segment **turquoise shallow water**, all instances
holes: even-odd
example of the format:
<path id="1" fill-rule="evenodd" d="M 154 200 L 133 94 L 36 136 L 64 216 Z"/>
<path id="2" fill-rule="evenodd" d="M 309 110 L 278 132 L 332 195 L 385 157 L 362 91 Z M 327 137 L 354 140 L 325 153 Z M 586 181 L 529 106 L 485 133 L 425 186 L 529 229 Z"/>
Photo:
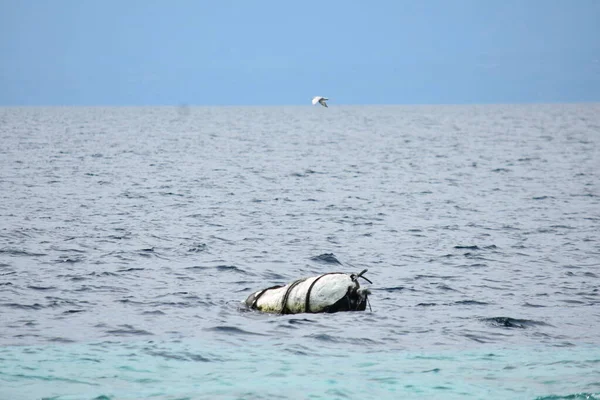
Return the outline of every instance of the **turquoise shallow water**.
<path id="1" fill-rule="evenodd" d="M 359 345 L 339 350 L 332 346 L 300 346 L 285 342 L 253 338 L 237 345 L 194 339 L 167 342 L 139 341 L 39 346 L 5 347 L 0 350 L 0 365 L 1 399 L 39 399 L 72 400 L 79 399 L 178 399 L 223 398 L 256 399 L 262 398 L 323 399 L 343 398 L 522 399 L 600 399 L 600 351 L 595 347 L 549 349 L 535 346 L 509 349 L 495 348 L 437 351 L 367 351 Z"/>

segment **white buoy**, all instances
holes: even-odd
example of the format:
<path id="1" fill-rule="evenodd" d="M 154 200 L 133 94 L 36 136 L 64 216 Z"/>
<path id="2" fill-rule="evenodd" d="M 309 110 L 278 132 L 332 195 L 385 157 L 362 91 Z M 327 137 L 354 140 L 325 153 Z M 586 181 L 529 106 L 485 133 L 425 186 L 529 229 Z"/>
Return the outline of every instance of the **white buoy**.
<path id="1" fill-rule="evenodd" d="M 285 314 L 308 313 L 331 313 L 341 311 L 364 311 L 367 305 L 369 290 L 360 287 L 358 281 L 359 277 L 371 282 L 362 275 L 368 270 L 364 270 L 359 274 L 349 274 L 336 272 L 300 279 L 286 285 L 276 286 L 261 290 L 251 294 L 245 302 L 248 307 L 263 312 Z"/>
<path id="2" fill-rule="evenodd" d="M 318 103 L 327 108 L 328 106 L 326 103 L 326 101 L 330 99 L 323 97 L 319 96 L 315 96 L 312 100 L 312 104 L 315 105 Z"/>

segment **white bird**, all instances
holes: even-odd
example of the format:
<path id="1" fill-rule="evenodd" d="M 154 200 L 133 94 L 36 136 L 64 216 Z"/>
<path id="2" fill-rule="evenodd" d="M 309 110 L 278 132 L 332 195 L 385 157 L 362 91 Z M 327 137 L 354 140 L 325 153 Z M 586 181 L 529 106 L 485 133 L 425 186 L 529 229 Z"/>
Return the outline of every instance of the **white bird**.
<path id="1" fill-rule="evenodd" d="M 319 96 L 315 96 L 312 100 L 312 104 L 316 106 L 317 102 L 321 104 L 323 106 L 327 108 L 328 106 L 326 103 L 326 101 L 330 99 L 323 97 Z"/>

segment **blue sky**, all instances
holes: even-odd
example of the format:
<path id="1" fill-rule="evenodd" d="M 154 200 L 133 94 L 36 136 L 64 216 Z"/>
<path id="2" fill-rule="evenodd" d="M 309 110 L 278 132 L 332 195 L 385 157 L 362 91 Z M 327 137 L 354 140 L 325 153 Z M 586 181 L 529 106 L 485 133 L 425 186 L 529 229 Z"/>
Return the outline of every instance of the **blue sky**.
<path id="1" fill-rule="evenodd" d="M 401 104 L 563 102 L 600 101 L 600 0 L 344 0 L 301 1 L 241 0 L 162 0 L 0 0 L 0 105 L 308 105 L 315 94 L 331 98 L 330 104 Z"/>

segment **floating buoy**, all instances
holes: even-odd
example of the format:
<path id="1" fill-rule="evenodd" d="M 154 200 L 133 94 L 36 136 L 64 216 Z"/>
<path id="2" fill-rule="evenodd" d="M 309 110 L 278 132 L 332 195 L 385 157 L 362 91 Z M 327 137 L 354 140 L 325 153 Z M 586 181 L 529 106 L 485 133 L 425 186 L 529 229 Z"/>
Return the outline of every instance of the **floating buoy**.
<path id="1" fill-rule="evenodd" d="M 342 311 L 365 311 L 368 301 L 369 289 L 361 288 L 357 278 L 361 278 L 372 284 L 372 282 L 363 276 L 367 272 L 366 268 L 360 274 L 351 274 L 336 272 L 300 279 L 286 285 L 273 286 L 256 292 L 250 295 L 245 302 L 248 307 L 263 312 L 285 314 L 308 313 L 332 313 Z"/>

